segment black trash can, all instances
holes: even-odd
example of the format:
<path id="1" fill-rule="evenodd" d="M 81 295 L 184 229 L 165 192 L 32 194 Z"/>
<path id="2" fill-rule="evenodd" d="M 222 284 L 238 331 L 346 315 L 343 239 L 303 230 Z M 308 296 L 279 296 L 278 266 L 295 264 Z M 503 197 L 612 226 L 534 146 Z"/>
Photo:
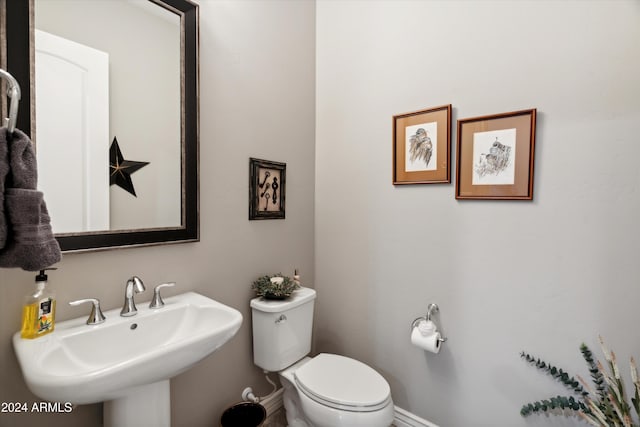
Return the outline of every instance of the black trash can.
<path id="1" fill-rule="evenodd" d="M 250 402 L 240 402 L 232 406 L 225 410 L 221 418 L 221 427 L 257 427 L 261 426 L 266 418 L 266 410 L 261 404 Z"/>

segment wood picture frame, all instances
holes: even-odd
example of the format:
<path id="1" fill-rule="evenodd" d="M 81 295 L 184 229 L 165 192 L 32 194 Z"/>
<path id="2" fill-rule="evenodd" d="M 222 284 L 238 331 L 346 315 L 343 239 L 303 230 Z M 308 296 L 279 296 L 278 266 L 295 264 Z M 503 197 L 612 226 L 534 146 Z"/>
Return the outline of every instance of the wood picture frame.
<path id="1" fill-rule="evenodd" d="M 456 170 L 456 199 L 533 200 L 535 136 L 536 122 L 536 108 L 518 111 L 458 120 L 457 127 Z"/>
<path id="2" fill-rule="evenodd" d="M 451 155 L 451 104 L 441 106 L 393 116 L 393 175 L 392 180 L 394 185 L 414 184 L 451 183 L 450 159 Z"/>
<path id="3" fill-rule="evenodd" d="M 286 165 L 287 164 L 283 163 L 253 158 L 250 158 L 249 165 L 249 220 L 274 219 L 285 219 L 285 207 Z"/>

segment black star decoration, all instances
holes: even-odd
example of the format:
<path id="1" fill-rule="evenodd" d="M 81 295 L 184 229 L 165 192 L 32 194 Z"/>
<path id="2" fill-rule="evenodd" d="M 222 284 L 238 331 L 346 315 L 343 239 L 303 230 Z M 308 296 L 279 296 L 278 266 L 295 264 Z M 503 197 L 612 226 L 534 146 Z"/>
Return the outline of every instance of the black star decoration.
<path id="1" fill-rule="evenodd" d="M 143 167 L 149 164 L 149 162 L 144 162 L 125 160 L 119 147 L 117 139 L 116 140 L 115 136 L 110 148 L 110 185 L 117 185 L 133 195 L 133 196 L 137 197 L 130 175 L 137 171 Z"/>

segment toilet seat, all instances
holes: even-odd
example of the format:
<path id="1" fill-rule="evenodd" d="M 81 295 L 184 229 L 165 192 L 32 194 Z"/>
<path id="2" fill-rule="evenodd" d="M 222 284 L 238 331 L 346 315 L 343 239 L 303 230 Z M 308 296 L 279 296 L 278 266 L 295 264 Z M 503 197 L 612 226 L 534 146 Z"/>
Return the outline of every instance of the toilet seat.
<path id="1" fill-rule="evenodd" d="M 357 412 L 370 412 L 379 410 L 388 405 L 391 400 L 390 388 L 386 380 L 376 371 L 362 362 L 343 356 L 333 354 L 321 353 L 295 371 L 294 378 L 298 387 L 306 396 L 320 404 L 336 409 Z"/>

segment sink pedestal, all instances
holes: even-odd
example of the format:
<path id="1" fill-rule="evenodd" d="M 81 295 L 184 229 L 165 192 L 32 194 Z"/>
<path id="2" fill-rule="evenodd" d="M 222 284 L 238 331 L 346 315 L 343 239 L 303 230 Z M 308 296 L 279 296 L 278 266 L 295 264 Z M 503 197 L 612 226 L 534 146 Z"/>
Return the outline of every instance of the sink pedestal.
<path id="1" fill-rule="evenodd" d="M 167 379 L 150 384 L 133 388 L 127 391 L 123 397 L 104 402 L 104 427 L 170 427 L 171 422 L 170 411 L 170 380 Z"/>

